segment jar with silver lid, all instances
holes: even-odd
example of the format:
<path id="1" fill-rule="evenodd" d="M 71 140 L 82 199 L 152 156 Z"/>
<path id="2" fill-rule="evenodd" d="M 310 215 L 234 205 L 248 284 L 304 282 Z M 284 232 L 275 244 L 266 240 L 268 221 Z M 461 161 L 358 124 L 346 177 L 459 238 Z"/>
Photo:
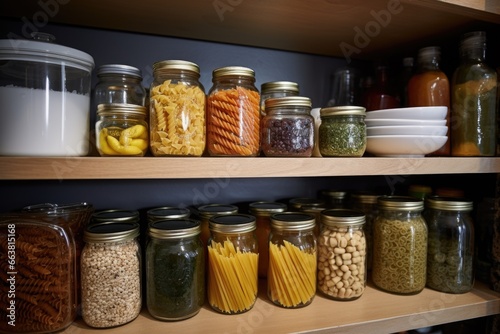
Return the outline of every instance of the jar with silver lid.
<path id="1" fill-rule="evenodd" d="M 275 98 L 291 96 L 299 96 L 299 87 L 298 83 L 289 81 L 274 81 L 272 82 L 267 82 L 262 84 L 260 92 L 261 93 L 260 108 L 261 116 L 266 116 L 266 110 L 265 101 L 270 98 Z"/>
<path id="2" fill-rule="evenodd" d="M 139 211 L 135 210 L 115 209 L 106 209 L 104 210 L 100 210 L 93 213 L 90 220 L 90 224 L 102 223 L 106 222 L 129 223 L 139 223 L 140 217 Z"/>
<path id="3" fill-rule="evenodd" d="M 142 106 L 127 104 L 99 104 L 97 113 L 98 119 L 95 125 L 96 135 L 96 146 L 98 151 L 101 156 L 144 156 L 148 149 L 149 144 L 148 133 L 148 129 L 146 108 Z"/>
<path id="4" fill-rule="evenodd" d="M 163 220 L 178 219 L 182 219 L 189 218 L 192 212 L 188 208 L 180 207 L 175 207 L 165 206 L 163 207 L 158 207 L 147 210 L 146 214 L 147 216 L 148 224 L 152 224 L 153 222 Z"/>
<path id="5" fill-rule="evenodd" d="M 426 197 L 426 208 L 424 214 L 428 228 L 428 232 L 427 287 L 446 293 L 463 293 L 468 292 L 472 289 L 474 282 L 474 230 L 471 214 L 473 207 L 473 202 L 462 198 L 450 198 L 435 196 Z"/>
<path id="6" fill-rule="evenodd" d="M 367 255 L 366 240 L 363 228 L 365 221 L 365 214 L 361 211 L 346 209 L 331 209 L 321 212 L 321 224 L 322 228 L 318 240 L 318 290 L 328 297 L 337 300 L 353 300 L 361 297 L 366 287 L 367 275 Z"/>
<path id="7" fill-rule="evenodd" d="M 266 115 L 262 118 L 261 129 L 261 149 L 265 156 L 304 157 L 311 157 L 314 146 L 314 120 L 310 113 L 311 111 L 311 101 L 308 97 L 294 96 L 292 97 L 270 98 L 265 101 L 266 109 Z"/>
<path id="8" fill-rule="evenodd" d="M 307 306 L 313 301 L 316 291 L 317 251 L 316 238 L 313 231 L 316 224 L 314 215 L 305 213 L 285 212 L 271 215 L 271 232 L 269 238 L 269 268 L 267 278 L 267 296 L 274 304 L 286 308 L 297 308 Z"/>
<path id="9" fill-rule="evenodd" d="M 81 286 L 82 300 L 81 304 L 83 321 L 89 326 L 99 328 L 108 328 L 125 324 L 133 320 L 139 315 L 142 304 L 141 277 L 141 252 L 138 239 L 139 235 L 139 224 L 133 223 L 104 222 L 88 226 L 84 233 L 85 245 L 81 255 Z"/>
<path id="10" fill-rule="evenodd" d="M 106 64 L 100 66 L 97 71 L 98 82 L 95 87 L 94 98 L 95 105 L 104 104 L 130 104 L 142 106 L 145 106 L 146 94 L 145 88 L 141 85 L 143 80 L 141 70 L 133 66 L 121 64 Z"/>

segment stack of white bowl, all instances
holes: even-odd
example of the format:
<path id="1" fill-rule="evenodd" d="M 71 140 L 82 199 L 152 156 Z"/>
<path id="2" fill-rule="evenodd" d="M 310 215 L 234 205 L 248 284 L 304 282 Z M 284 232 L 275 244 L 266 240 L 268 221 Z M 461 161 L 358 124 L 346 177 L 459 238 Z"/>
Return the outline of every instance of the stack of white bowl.
<path id="1" fill-rule="evenodd" d="M 447 133 L 446 116 L 449 109 L 445 106 L 436 106 L 432 107 L 416 107 L 398 108 L 370 111 L 366 112 L 367 144 L 366 152 L 370 153 L 376 156 L 422 157 L 439 149 L 447 142 Z"/>

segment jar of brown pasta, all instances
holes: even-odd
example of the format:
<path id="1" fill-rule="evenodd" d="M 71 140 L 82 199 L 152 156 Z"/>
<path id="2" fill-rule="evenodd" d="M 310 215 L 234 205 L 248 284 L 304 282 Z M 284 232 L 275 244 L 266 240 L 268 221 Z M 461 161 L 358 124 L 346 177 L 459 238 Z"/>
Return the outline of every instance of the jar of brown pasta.
<path id="1" fill-rule="evenodd" d="M 205 120 L 206 100 L 205 89 L 199 81 L 200 71 L 197 64 L 182 60 L 167 60 L 154 63 L 153 68 L 154 79 L 150 89 L 150 143 L 151 153 L 155 156 L 201 156 L 205 150 L 206 138 L 206 124 Z"/>
<path id="2" fill-rule="evenodd" d="M 367 245 L 363 227 L 365 223 L 365 215 L 363 212 L 349 209 L 330 209 L 322 212 L 321 216 L 322 228 L 318 240 L 318 290 L 331 299 L 340 300 L 353 300 L 361 297 L 366 287 L 367 273 Z"/>
<path id="3" fill-rule="evenodd" d="M 207 150 L 210 156 L 255 156 L 259 154 L 260 148 L 260 95 L 255 85 L 255 75 L 252 69 L 239 66 L 230 66 L 214 69 L 212 77 L 213 85 L 209 92 L 207 102 Z"/>
<path id="4" fill-rule="evenodd" d="M 426 223 L 422 215 L 424 204 L 423 200 L 407 196 L 380 196 L 377 201 L 379 212 L 374 221 L 373 230 L 373 250 L 372 279 L 374 284 L 380 289 L 391 293 L 405 295 L 417 294 L 423 290 L 426 284 L 427 250 L 427 243 L 428 233 Z"/>

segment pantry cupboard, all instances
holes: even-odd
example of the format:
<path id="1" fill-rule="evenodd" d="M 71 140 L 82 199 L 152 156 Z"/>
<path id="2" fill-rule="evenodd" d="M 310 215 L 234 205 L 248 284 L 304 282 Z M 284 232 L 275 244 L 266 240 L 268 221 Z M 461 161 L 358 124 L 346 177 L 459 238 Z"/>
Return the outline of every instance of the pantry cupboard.
<path id="1" fill-rule="evenodd" d="M 193 58 L 213 57 L 202 76 L 209 78 L 210 71 L 216 67 L 236 64 L 250 53 L 255 62 L 256 76 L 264 72 L 271 56 L 286 58 L 293 78 L 275 77 L 263 81 L 300 78 L 305 93 L 320 105 L 326 98 L 327 74 L 314 64 L 330 60 L 336 66 L 344 63 L 344 59 L 365 62 L 386 55 L 396 56 L 427 44 L 458 40 L 462 32 L 474 28 L 500 33 L 500 5 L 497 1 L 469 0 L 452 1 L 444 0 L 381 0 L 371 1 L 293 0 L 253 1 L 228 0 L 167 2 L 158 0 L 131 2 L 112 0 L 91 0 L 83 2 L 54 0 L 35 2 L 2 2 L 0 6 L 2 35 L 21 36 L 37 30 L 60 33 L 62 42 L 90 52 L 95 44 L 103 49 L 96 55 L 97 64 L 126 62 L 151 64 L 159 58 L 190 54 Z M 359 188 L 382 185 L 387 189 L 397 189 L 415 180 L 447 180 L 458 187 L 473 182 L 469 190 L 478 198 L 495 194 L 496 175 L 500 173 L 500 158 L 270 158 L 152 157 L 130 158 L 90 156 L 86 157 L 0 157 L 0 189 L 2 196 L 2 211 L 37 202 L 74 200 L 82 197 L 101 208 L 129 205 L 132 210 L 157 205 L 161 202 L 194 204 L 217 200 L 240 201 L 281 199 L 292 194 L 312 196 L 324 186 Z M 230 316 L 214 313 L 207 305 L 192 319 L 167 323 L 155 320 L 144 309 L 139 318 L 128 324 L 108 331 L 112 333 L 164 332 L 213 333 L 281 333 L 296 332 L 389 333 L 492 315 L 500 313 L 500 294 L 490 290 L 483 282 L 477 282 L 471 292 L 457 295 L 446 294 L 427 289 L 414 296 L 396 296 L 378 290 L 370 283 L 360 299 L 350 302 L 336 302 L 318 295 L 309 306 L 298 309 L 283 309 L 271 304 L 265 296 L 265 283 L 261 282 L 259 297 L 253 309 L 245 313 Z M 117 40 L 125 42 L 142 37 L 150 43 L 143 46 L 142 53 L 121 53 L 124 46 L 115 45 Z M 96 333 L 79 319 L 64 332 L 70 333 Z M 239 45 L 230 60 L 213 50 L 225 50 L 228 44 Z M 151 82 L 151 69 L 144 65 L 145 82 Z M 492 39 L 493 54 L 498 54 L 498 44 Z M 63 30 L 76 36 L 64 36 Z M 500 58 L 492 59 L 498 67 Z M 163 41 L 169 45 L 153 44 Z M 160 48 L 164 54 L 155 53 Z"/>

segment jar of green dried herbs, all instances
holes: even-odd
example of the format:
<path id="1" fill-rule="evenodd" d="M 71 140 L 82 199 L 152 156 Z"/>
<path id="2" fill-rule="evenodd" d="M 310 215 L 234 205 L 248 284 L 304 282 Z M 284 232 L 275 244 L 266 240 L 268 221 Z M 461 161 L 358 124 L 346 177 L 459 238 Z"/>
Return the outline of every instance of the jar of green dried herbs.
<path id="1" fill-rule="evenodd" d="M 335 107 L 323 108 L 320 110 L 321 124 L 319 128 L 319 149 L 323 157 L 362 157 L 366 148 L 366 126 L 364 121 L 366 113 L 364 107 L 354 106 L 337 106 Z"/>
<path id="2" fill-rule="evenodd" d="M 201 228 L 198 221 L 190 219 L 171 219 L 153 222 L 148 229 L 149 240 L 146 249 L 146 275 L 147 307 L 150 314 L 156 319 L 169 321 L 182 320 L 196 315 L 204 304 L 205 292 L 205 257 L 200 235 Z"/>

